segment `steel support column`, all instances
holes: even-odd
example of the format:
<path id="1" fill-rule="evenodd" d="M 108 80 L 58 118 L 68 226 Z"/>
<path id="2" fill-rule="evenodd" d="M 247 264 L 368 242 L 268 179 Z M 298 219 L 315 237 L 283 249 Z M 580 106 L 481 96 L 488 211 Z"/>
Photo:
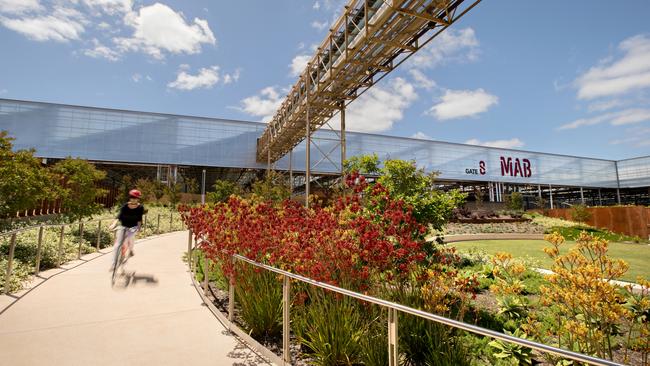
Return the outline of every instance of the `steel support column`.
<path id="1" fill-rule="evenodd" d="M 344 173 L 344 162 L 346 159 L 346 132 L 345 109 L 345 105 L 342 101 L 340 112 L 340 121 L 341 125 L 340 132 L 340 143 L 341 159 L 341 163 L 340 167 L 342 176 Z"/>
<path id="2" fill-rule="evenodd" d="M 309 208 L 309 204 L 310 186 L 311 173 L 310 168 L 311 170 L 310 149 L 311 144 L 310 123 L 310 112 L 309 105 L 308 103 L 306 114 L 306 162 L 305 185 L 305 204 L 306 208 Z"/>
<path id="3" fill-rule="evenodd" d="M 201 199 L 201 203 L 204 204 L 205 204 L 205 197 L 206 191 L 205 187 L 206 175 L 206 169 L 203 169 L 202 172 L 202 180 Z"/>
<path id="4" fill-rule="evenodd" d="M 553 209 L 554 207 L 553 202 L 552 187 L 549 183 L 549 188 L 550 204 L 550 208 Z"/>
<path id="5" fill-rule="evenodd" d="M 293 178 L 293 149 L 291 149 L 289 153 L 289 176 L 290 194 L 294 193 L 293 192 L 294 183 Z"/>
<path id="6" fill-rule="evenodd" d="M 618 166 L 618 162 L 615 161 L 615 163 L 617 185 L 616 191 L 617 195 L 617 202 L 620 206 L 621 203 L 620 192 L 620 182 Z"/>
<path id="7" fill-rule="evenodd" d="M 580 191 L 581 203 L 583 206 L 585 203 L 584 196 L 583 187 L 580 187 Z"/>

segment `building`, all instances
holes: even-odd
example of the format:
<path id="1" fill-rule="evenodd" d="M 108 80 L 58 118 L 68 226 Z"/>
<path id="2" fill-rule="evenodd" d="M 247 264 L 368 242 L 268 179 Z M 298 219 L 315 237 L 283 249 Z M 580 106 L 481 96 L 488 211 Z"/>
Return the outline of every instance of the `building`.
<path id="1" fill-rule="evenodd" d="M 206 180 L 208 187 L 217 177 L 245 182 L 263 174 L 267 165 L 256 161 L 256 143 L 267 124 L 253 122 L 75 106 L 27 101 L 0 99 L 0 129 L 8 131 L 18 149 L 32 148 L 46 162 L 71 156 L 85 159 L 108 166 L 110 180 L 117 181 L 124 172 L 143 174 L 164 181 L 178 180 L 180 175 L 201 181 L 203 170 L 207 175 Z M 459 187 L 469 192 L 481 191 L 489 201 L 500 202 L 508 192 L 521 191 L 531 201 L 537 196 L 544 197 L 549 204 L 558 207 L 583 202 L 591 205 L 628 204 L 650 204 L 650 156 L 617 161 L 407 138 L 361 133 L 348 132 L 346 139 L 346 156 L 376 153 L 380 159 L 396 158 L 416 161 L 417 165 L 428 171 L 438 171 L 442 187 Z M 318 130 L 312 139 L 312 170 L 317 180 L 340 173 L 340 161 L 332 158 L 341 149 L 336 130 Z M 275 164 L 274 169 L 291 173 L 297 191 L 304 182 L 304 142 Z"/>

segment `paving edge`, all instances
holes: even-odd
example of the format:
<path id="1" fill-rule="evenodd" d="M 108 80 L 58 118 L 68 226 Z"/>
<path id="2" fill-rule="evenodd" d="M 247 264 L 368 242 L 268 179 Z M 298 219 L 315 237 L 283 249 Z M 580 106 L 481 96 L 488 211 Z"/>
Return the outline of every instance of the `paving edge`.
<path id="1" fill-rule="evenodd" d="M 231 321 L 220 311 L 204 293 L 203 289 L 200 284 L 196 281 L 193 271 L 188 267 L 190 277 L 195 288 L 204 303 L 222 325 L 230 332 L 237 336 L 239 340 L 260 357 L 265 359 L 271 363 L 277 365 L 290 365 L 290 363 L 285 363 L 281 357 L 277 355 L 261 344 Z"/>

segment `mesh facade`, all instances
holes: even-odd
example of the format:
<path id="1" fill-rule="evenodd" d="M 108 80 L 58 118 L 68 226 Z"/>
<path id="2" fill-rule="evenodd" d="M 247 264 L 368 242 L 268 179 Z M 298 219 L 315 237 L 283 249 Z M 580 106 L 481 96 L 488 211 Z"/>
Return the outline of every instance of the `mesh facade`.
<path id="1" fill-rule="evenodd" d="M 256 141 L 266 127 L 263 123 L 93 108 L 0 99 L 0 130 L 7 130 L 15 139 L 15 148 L 35 148 L 38 156 L 52 158 L 78 157 L 96 161 L 265 169 L 266 165 L 255 162 Z M 521 151 L 370 134 L 347 132 L 347 156 L 375 153 L 383 160 L 389 158 L 412 160 L 427 170 L 440 172 L 439 178 L 447 180 L 478 181 L 612 188 L 617 188 L 617 164 L 621 187 L 650 186 L 650 157 L 616 161 Z M 338 135 L 335 131 L 320 130 L 315 134 L 311 160 L 314 172 L 333 173 L 339 171 L 339 159 L 340 149 L 337 145 Z M 305 147 L 304 142 L 293 150 L 293 168 L 297 171 L 305 171 Z M 286 156 L 275 165 L 280 169 L 288 169 L 290 159 Z M 329 155 L 334 157 L 332 161 L 324 156 Z"/>

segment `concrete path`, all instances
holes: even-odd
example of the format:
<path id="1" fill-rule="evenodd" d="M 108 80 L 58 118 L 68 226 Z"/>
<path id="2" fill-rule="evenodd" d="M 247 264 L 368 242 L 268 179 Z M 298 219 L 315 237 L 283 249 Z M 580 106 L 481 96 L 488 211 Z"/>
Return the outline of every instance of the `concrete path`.
<path id="1" fill-rule="evenodd" d="M 109 269 L 112 254 L 100 256 L 96 254 L 87 262 L 67 271 L 57 273 L 7 307 L 0 307 L 0 363 L 10 365 L 255 365 L 267 364 L 227 331 L 202 302 L 193 285 L 182 256 L 187 246 L 187 232 L 180 232 L 140 241 L 136 244 L 135 255 L 127 264 L 128 276 L 116 287 L 111 286 Z M 14 299 L 4 298 L 0 303 L 7 305 Z"/>

